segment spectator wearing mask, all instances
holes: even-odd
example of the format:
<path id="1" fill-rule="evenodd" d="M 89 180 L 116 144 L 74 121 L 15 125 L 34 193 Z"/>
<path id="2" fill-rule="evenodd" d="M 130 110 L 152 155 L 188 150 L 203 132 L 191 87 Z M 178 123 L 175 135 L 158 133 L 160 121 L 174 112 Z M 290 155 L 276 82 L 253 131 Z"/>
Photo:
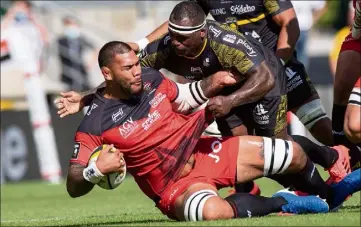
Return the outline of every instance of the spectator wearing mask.
<path id="1" fill-rule="evenodd" d="M 62 69 L 61 80 L 62 82 L 68 85 L 69 89 L 77 91 L 80 91 L 88 89 L 91 87 L 89 82 L 88 71 L 91 64 L 86 64 L 83 59 L 85 50 L 88 49 L 95 51 L 93 46 L 81 33 L 79 23 L 74 17 L 68 16 L 63 19 L 64 33 L 58 40 L 58 50 L 59 56 L 61 63 L 61 71 Z"/>

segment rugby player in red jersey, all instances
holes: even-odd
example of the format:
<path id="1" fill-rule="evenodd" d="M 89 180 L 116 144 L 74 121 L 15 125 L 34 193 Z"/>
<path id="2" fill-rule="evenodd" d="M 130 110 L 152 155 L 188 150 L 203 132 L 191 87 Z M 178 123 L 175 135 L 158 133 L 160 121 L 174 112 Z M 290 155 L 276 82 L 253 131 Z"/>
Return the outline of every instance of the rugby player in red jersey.
<path id="1" fill-rule="evenodd" d="M 334 187 L 325 184 L 314 165 L 297 143 L 285 140 L 254 136 L 232 137 L 201 137 L 202 132 L 213 119 L 214 113 L 207 108 L 187 115 L 189 111 L 205 102 L 225 86 L 237 81 L 227 73 L 218 72 L 203 80 L 183 85 L 175 83 L 164 77 L 159 71 L 152 68 L 141 68 L 137 56 L 126 43 L 114 41 L 106 44 L 100 50 L 98 61 L 105 80 L 105 87 L 94 93 L 88 110 L 75 135 L 75 149 L 71 157 L 67 180 L 67 191 L 72 198 L 86 195 L 104 175 L 117 171 L 122 171 L 121 156 L 126 162 L 128 171 L 134 178 L 143 193 L 153 200 L 158 208 L 171 219 L 193 221 L 224 219 L 260 216 L 279 211 L 297 213 L 327 212 L 330 207 L 336 206 L 338 190 L 353 192 L 353 186 L 359 184 L 359 179 L 355 178 L 351 181 L 341 182 Z M 272 174 L 292 174 L 306 181 L 308 191 L 326 199 L 328 203 L 316 196 L 299 197 L 288 193 L 277 193 L 271 198 L 239 193 L 234 194 L 223 199 L 217 193 L 218 189 Z M 101 151 L 97 161 L 88 166 L 88 161 L 94 149 L 103 144 L 112 144 Z M 59 114 L 67 115 L 71 102 L 65 98 L 58 99 Z M 114 145 L 116 152 L 108 152 Z"/>

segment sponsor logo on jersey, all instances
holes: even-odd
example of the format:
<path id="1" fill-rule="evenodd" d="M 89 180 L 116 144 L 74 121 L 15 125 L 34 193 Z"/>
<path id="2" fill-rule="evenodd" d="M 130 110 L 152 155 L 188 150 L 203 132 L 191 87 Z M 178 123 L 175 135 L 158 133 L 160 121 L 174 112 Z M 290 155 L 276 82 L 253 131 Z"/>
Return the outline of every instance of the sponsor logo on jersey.
<path id="1" fill-rule="evenodd" d="M 87 113 L 86 115 L 88 116 L 91 115 L 92 111 L 98 107 L 99 106 L 95 103 L 93 103 L 91 107 L 90 108 L 90 109 Z"/>
<path id="2" fill-rule="evenodd" d="M 164 45 L 168 45 L 167 44 L 170 39 L 170 37 L 168 34 L 164 39 Z"/>
<path id="3" fill-rule="evenodd" d="M 198 74 L 203 74 L 203 72 L 201 68 L 202 67 L 191 67 L 191 73 Z"/>
<path id="4" fill-rule="evenodd" d="M 213 16 L 223 15 L 227 13 L 225 8 L 220 8 L 216 9 L 212 9 L 210 10 L 210 14 Z"/>
<path id="5" fill-rule="evenodd" d="M 166 94 L 164 94 L 160 93 L 156 95 L 149 103 L 151 106 L 151 107 L 155 108 L 167 97 Z"/>
<path id="6" fill-rule="evenodd" d="M 297 72 L 293 71 L 291 68 L 287 67 L 286 66 L 285 71 L 288 79 L 287 82 L 287 92 L 289 92 L 293 90 L 302 84 L 303 82 L 300 75 L 297 75 Z"/>
<path id="7" fill-rule="evenodd" d="M 113 122 L 117 122 L 123 118 L 125 116 L 122 108 L 118 108 L 120 109 L 118 111 L 113 113 L 112 116 L 112 118 Z"/>
<path id="8" fill-rule="evenodd" d="M 74 150 L 72 154 L 72 158 L 75 159 L 77 158 L 80 150 L 80 144 L 81 146 L 80 142 L 75 142 L 74 146 Z"/>
<path id="9" fill-rule="evenodd" d="M 244 5 L 234 5 L 230 7 L 231 13 L 233 15 L 235 14 L 240 15 L 246 13 L 252 12 L 256 10 L 255 6 L 249 6 L 247 3 L 244 7 Z"/>
<path id="10" fill-rule="evenodd" d="M 154 112 L 148 114 L 148 116 L 147 120 L 145 120 L 142 124 L 142 126 L 145 131 L 149 130 L 149 129 L 153 124 L 155 122 L 159 119 L 160 119 L 161 116 L 159 112 L 158 111 L 154 111 Z"/>
<path id="11" fill-rule="evenodd" d="M 203 66 L 208 67 L 210 66 L 210 62 L 209 58 L 206 58 L 203 62 Z"/>
<path id="12" fill-rule="evenodd" d="M 248 32 L 243 33 L 248 36 L 252 36 L 253 38 L 258 40 L 261 44 L 262 42 L 261 37 L 260 36 L 257 32 L 253 30 L 252 33 Z"/>
<path id="13" fill-rule="evenodd" d="M 211 25 L 210 27 L 209 25 L 209 30 L 213 33 L 215 37 L 217 37 L 223 32 L 221 30 L 214 28 L 215 27 Z"/>
<path id="14" fill-rule="evenodd" d="M 141 50 L 139 54 L 136 55 L 141 59 L 145 58 L 147 55 L 147 53 L 146 49 L 142 49 L 144 50 Z"/>
<path id="15" fill-rule="evenodd" d="M 120 133 L 123 138 L 126 138 L 133 132 L 138 128 L 138 124 L 135 120 L 134 122 L 131 117 L 125 121 L 119 128 Z"/>
<path id="16" fill-rule="evenodd" d="M 236 23 L 237 22 L 237 18 L 235 17 L 227 17 L 225 21 L 225 23 L 229 24 L 232 23 Z"/>
<path id="17" fill-rule="evenodd" d="M 224 41 L 234 44 L 237 38 L 236 35 L 232 34 L 226 34 L 223 38 Z"/>
<path id="18" fill-rule="evenodd" d="M 237 41 L 236 45 L 237 44 L 241 44 L 246 48 L 246 52 L 248 56 L 253 57 L 257 56 L 257 54 L 253 49 L 253 47 L 249 45 L 245 39 L 241 38 Z"/>
<path id="19" fill-rule="evenodd" d="M 253 117 L 256 123 L 261 124 L 259 125 L 264 125 L 269 124 L 269 118 L 268 111 L 265 110 L 263 105 L 261 104 L 257 104 L 253 111 Z"/>
<path id="20" fill-rule="evenodd" d="M 152 86 L 151 88 L 151 82 L 144 82 L 143 85 L 143 89 L 148 92 L 151 91 Z"/>

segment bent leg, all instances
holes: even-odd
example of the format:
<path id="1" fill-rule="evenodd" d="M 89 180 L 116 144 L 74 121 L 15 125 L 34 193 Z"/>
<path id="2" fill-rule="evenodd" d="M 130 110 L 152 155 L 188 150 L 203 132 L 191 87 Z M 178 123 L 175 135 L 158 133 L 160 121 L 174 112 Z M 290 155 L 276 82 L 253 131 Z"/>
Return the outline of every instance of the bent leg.
<path id="1" fill-rule="evenodd" d="M 209 184 L 197 183 L 192 185 L 180 196 L 176 200 L 175 205 L 176 215 L 179 220 L 186 221 L 194 221 L 215 220 L 237 218 L 244 218 L 262 216 L 275 212 L 279 212 L 282 211 L 282 206 L 287 204 L 287 201 L 281 197 L 269 198 L 247 194 L 239 193 L 234 194 L 224 199 L 217 195 L 215 187 Z"/>
<path id="2" fill-rule="evenodd" d="M 266 137 L 245 136 L 240 138 L 237 162 L 237 181 L 238 183 L 255 179 L 264 176 L 283 174 L 294 174 L 298 176 L 294 179 L 297 181 L 297 177 L 302 180 L 304 188 L 302 189 L 311 194 L 320 195 L 321 198 L 327 199 L 330 195 L 330 187 L 324 182 L 314 164 L 307 157 L 301 146 L 294 142 L 277 139 L 266 138 Z"/>
<path id="3" fill-rule="evenodd" d="M 293 112 L 299 119 L 302 123 L 318 141 L 326 145 L 333 145 L 332 127 L 331 120 L 327 116 L 325 111 L 321 103 L 318 93 L 309 77 L 303 64 L 296 59 L 292 59 L 286 64 L 287 84 L 287 88 L 288 104 L 289 110 Z"/>
<path id="4" fill-rule="evenodd" d="M 361 79 L 359 79 L 354 87 L 350 96 L 348 105 L 347 106 L 345 117 L 344 130 L 346 135 L 350 140 L 352 142 L 356 144 L 361 143 L 361 91 L 360 87 Z"/>
<path id="5" fill-rule="evenodd" d="M 318 94 L 314 94 L 308 101 L 301 106 L 291 110 L 300 120 L 315 138 L 317 140 L 323 144 L 329 146 L 333 145 L 332 122 L 327 116 L 322 104 L 319 98 Z"/>
<path id="6" fill-rule="evenodd" d="M 361 108 L 360 106 L 352 105 L 348 105 L 347 108 L 345 117 L 344 130 L 346 135 L 350 141 L 356 144 L 361 143 L 361 119 L 360 121 L 361 115 Z"/>

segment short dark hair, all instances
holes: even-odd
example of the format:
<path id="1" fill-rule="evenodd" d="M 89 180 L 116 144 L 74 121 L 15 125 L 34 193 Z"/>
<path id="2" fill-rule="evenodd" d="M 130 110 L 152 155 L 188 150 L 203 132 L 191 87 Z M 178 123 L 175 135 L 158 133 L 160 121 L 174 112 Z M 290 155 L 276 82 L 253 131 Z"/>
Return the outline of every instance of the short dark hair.
<path id="1" fill-rule="evenodd" d="M 206 16 L 203 10 L 200 5 L 195 2 L 189 1 L 184 1 L 177 4 L 172 11 L 169 19 L 171 22 L 180 21 L 186 18 L 190 19 L 191 23 L 193 23 L 189 26 L 196 26 L 202 24 L 206 18 Z"/>
<path id="2" fill-rule="evenodd" d="M 104 66 L 107 66 L 111 61 L 117 54 L 124 54 L 129 52 L 132 51 L 131 47 L 126 43 L 118 41 L 112 41 L 107 43 L 100 49 L 98 57 L 98 63 L 100 68 Z"/>
<path id="3" fill-rule="evenodd" d="M 71 15 L 67 15 L 62 18 L 62 22 L 65 24 L 66 23 L 73 22 L 77 24 L 80 24 L 78 19 L 75 17 Z"/>

